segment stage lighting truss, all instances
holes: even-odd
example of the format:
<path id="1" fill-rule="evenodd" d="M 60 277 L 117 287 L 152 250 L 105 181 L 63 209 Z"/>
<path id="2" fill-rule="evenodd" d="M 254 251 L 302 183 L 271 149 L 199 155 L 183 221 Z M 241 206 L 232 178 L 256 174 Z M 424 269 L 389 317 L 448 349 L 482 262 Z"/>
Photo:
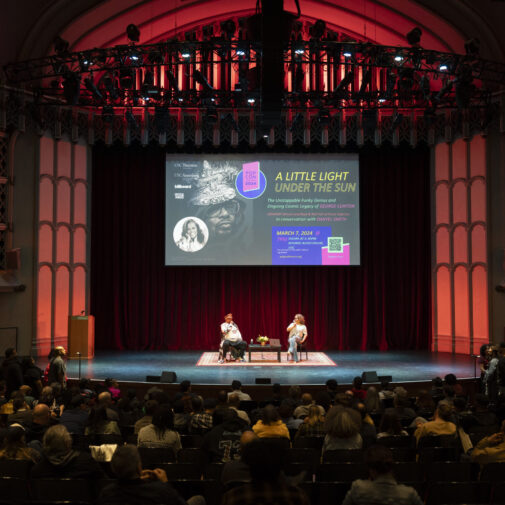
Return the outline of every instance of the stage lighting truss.
<path id="1" fill-rule="evenodd" d="M 108 107 L 128 109 L 135 107 L 193 108 L 260 109 L 262 102 L 266 97 L 261 88 L 262 46 L 260 42 L 216 38 L 207 41 L 186 40 L 144 45 L 131 44 L 71 53 L 62 50 L 51 56 L 9 64 L 3 68 L 10 84 L 31 89 L 40 96 L 39 105 L 68 105 L 99 110 Z M 294 40 L 283 48 L 285 77 L 278 110 L 323 109 L 330 112 L 345 109 L 413 109 L 426 110 L 484 108 L 488 105 L 490 93 L 505 83 L 505 65 L 482 59 L 471 53 L 463 55 L 425 50 L 419 47 L 399 47 L 375 45 L 371 43 L 312 39 L 308 41 Z"/>

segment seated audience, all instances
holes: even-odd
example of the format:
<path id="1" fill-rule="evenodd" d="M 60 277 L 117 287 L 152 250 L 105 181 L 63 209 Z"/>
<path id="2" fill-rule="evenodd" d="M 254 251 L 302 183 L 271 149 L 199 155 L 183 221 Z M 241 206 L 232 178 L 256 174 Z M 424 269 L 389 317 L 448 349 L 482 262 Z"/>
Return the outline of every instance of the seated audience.
<path id="1" fill-rule="evenodd" d="M 296 434 L 294 438 L 304 437 L 326 436 L 325 425 L 325 419 L 317 405 L 311 405 L 309 409 L 308 414 L 300 425 Z"/>
<path id="2" fill-rule="evenodd" d="M 89 412 L 88 423 L 85 429 L 85 435 L 120 435 L 121 433 L 117 422 L 109 418 L 107 414 L 107 409 L 103 402 Z"/>
<path id="3" fill-rule="evenodd" d="M 248 415 L 244 410 L 240 410 L 239 408 L 240 402 L 241 401 L 238 395 L 234 394 L 232 394 L 228 396 L 228 407 L 236 411 L 239 418 L 243 419 L 249 426 L 251 423 L 250 419 Z"/>
<path id="4" fill-rule="evenodd" d="M 60 417 L 60 424 L 64 425 L 71 434 L 84 435 L 86 427 L 88 423 L 89 414 L 87 405 L 86 398 L 80 395 L 76 395 L 72 397 L 69 407 L 64 410 Z"/>
<path id="5" fill-rule="evenodd" d="M 339 408 L 335 414 L 326 425 L 327 433 L 324 440 L 322 451 L 345 449 L 361 449 L 363 444 L 362 438 L 360 434 L 360 429 L 361 425 L 359 413 L 348 408 Z"/>
<path id="6" fill-rule="evenodd" d="M 392 436 L 408 436 L 408 432 L 403 429 L 400 423 L 397 415 L 393 412 L 389 413 L 385 413 L 382 417 L 380 424 L 379 431 L 376 438 L 380 438 Z"/>
<path id="7" fill-rule="evenodd" d="M 397 415 L 401 423 L 402 420 L 407 423 L 412 421 L 415 419 L 416 415 L 415 411 L 410 407 L 410 401 L 408 397 L 407 391 L 403 388 L 395 388 L 395 396 L 393 401 L 394 407 L 385 409 L 385 413 L 394 413 Z"/>
<path id="8" fill-rule="evenodd" d="M 418 417 L 422 417 L 426 419 L 433 417 L 435 406 L 432 395 L 428 391 L 423 389 L 424 390 L 420 390 L 416 399 L 414 408 Z"/>
<path id="9" fill-rule="evenodd" d="M 137 435 L 141 428 L 152 424 L 152 418 L 154 413 L 157 409 L 159 404 L 156 400 L 146 400 L 144 407 L 145 415 L 138 420 L 134 426 L 134 433 Z"/>
<path id="10" fill-rule="evenodd" d="M 244 482 L 248 482 L 251 480 L 251 476 L 249 466 L 243 461 L 242 456 L 247 445 L 250 443 L 259 439 L 256 434 L 252 431 L 247 430 L 242 433 L 240 440 L 240 449 L 239 458 L 225 463 L 222 469 L 221 476 L 221 481 L 225 486 L 230 483 L 243 481 Z"/>
<path id="11" fill-rule="evenodd" d="M 315 404 L 312 398 L 312 395 L 308 393 L 304 393 L 301 398 L 301 404 L 295 408 L 294 412 L 293 417 L 303 419 L 308 415 L 310 407 Z M 318 409 L 323 417 L 325 413 L 324 408 L 318 405 Z"/>
<path id="12" fill-rule="evenodd" d="M 174 398 L 174 402 L 181 400 L 183 404 L 183 411 L 188 414 L 192 411 L 192 406 L 191 401 L 193 397 L 198 396 L 192 392 L 191 381 L 187 380 L 183 380 L 180 384 L 180 391 L 176 394 Z"/>
<path id="13" fill-rule="evenodd" d="M 186 411 L 185 406 L 182 400 L 179 399 L 174 401 L 173 405 L 174 417 L 174 429 L 181 434 L 187 434 L 189 431 L 189 424 L 191 416 L 191 411 Z"/>
<path id="14" fill-rule="evenodd" d="M 353 379 L 353 386 L 351 390 L 355 399 L 362 401 L 365 399 L 367 391 L 362 386 L 363 382 L 361 377 L 357 376 Z"/>
<path id="15" fill-rule="evenodd" d="M 361 419 L 361 423 L 360 434 L 362 438 L 364 448 L 369 446 L 375 444 L 377 432 L 373 421 L 367 412 L 366 407 L 364 403 L 360 402 L 356 404 L 355 410 L 360 414 Z"/>
<path id="16" fill-rule="evenodd" d="M 105 387 L 110 394 L 111 396 L 112 401 L 115 402 L 119 401 L 121 394 L 117 380 L 112 378 L 106 378 L 104 382 Z"/>
<path id="17" fill-rule="evenodd" d="M 239 401 L 251 401 L 251 398 L 249 394 L 245 393 L 241 390 L 242 385 L 241 381 L 237 380 L 233 380 L 231 385 L 232 391 L 228 393 L 228 399 L 233 394 L 237 395 L 239 397 Z"/>
<path id="18" fill-rule="evenodd" d="M 30 409 L 25 400 L 25 396 L 21 393 L 17 393 L 13 399 L 13 407 L 14 413 L 8 415 L 7 424 L 10 425 L 16 423 L 20 424 L 25 427 L 29 427 L 32 423 L 33 413 Z"/>
<path id="19" fill-rule="evenodd" d="M 59 478 L 92 479 L 98 479 L 104 476 L 99 464 L 94 460 L 89 453 L 76 451 L 72 449 L 72 439 L 65 426 L 57 425 L 49 428 L 44 435 L 42 445 L 42 458 L 39 462 L 35 464 L 31 471 L 31 477 L 44 479 Z"/>
<path id="20" fill-rule="evenodd" d="M 338 384 L 337 380 L 333 379 L 328 379 L 326 382 L 326 391 L 329 395 L 331 400 L 332 405 L 333 403 L 336 395 L 338 391 Z"/>
<path id="21" fill-rule="evenodd" d="M 416 421 L 417 428 L 414 434 L 418 443 L 421 438 L 426 436 L 449 435 L 456 435 L 456 425 L 450 421 L 452 414 L 451 407 L 444 403 L 439 404 L 435 412 L 435 417 L 433 421 L 426 422 Z"/>
<path id="22" fill-rule="evenodd" d="M 302 394 L 301 387 L 297 385 L 291 385 L 288 391 L 288 398 L 291 402 L 295 410 L 301 403 L 301 398 Z"/>
<path id="23" fill-rule="evenodd" d="M 27 442 L 35 448 L 39 448 L 46 430 L 51 426 L 59 422 L 51 416 L 51 412 L 48 406 L 43 403 L 39 403 L 34 407 L 32 417 L 32 423 L 27 429 L 26 436 Z"/>
<path id="24" fill-rule="evenodd" d="M 118 401 L 117 406 L 119 418 L 119 426 L 133 426 L 136 422 L 142 415 L 141 409 L 141 405 L 137 397 L 136 390 L 134 389 L 128 389 L 125 396 Z"/>
<path id="25" fill-rule="evenodd" d="M 132 445 L 125 445 L 118 448 L 112 457 L 111 468 L 118 480 L 105 487 L 101 492 L 98 501 L 99 505 L 140 505 L 159 504 L 182 505 L 205 505 L 205 500 L 200 496 L 195 496 L 186 501 L 178 494 L 168 482 L 167 476 L 164 470 L 157 468 L 153 470 L 143 470 L 139 453 L 136 447 Z"/>
<path id="26" fill-rule="evenodd" d="M 25 460 L 35 462 L 40 459 L 40 455 L 36 450 L 29 448 L 26 444 L 25 429 L 19 425 L 14 425 L 7 428 L 3 443 L 0 450 L 0 460 Z"/>
<path id="27" fill-rule="evenodd" d="M 303 423 L 303 419 L 295 419 L 293 415 L 294 409 L 291 402 L 287 399 L 282 401 L 278 411 L 282 421 L 284 422 L 289 430 L 297 430 L 302 423 Z"/>
<path id="28" fill-rule="evenodd" d="M 140 447 L 150 447 L 171 448 L 175 455 L 182 447 L 180 437 L 178 432 L 174 430 L 174 415 L 172 410 L 169 405 L 164 404 L 158 407 L 153 416 L 152 424 L 144 427 L 139 431 L 137 445 Z"/>
<path id="29" fill-rule="evenodd" d="M 436 406 L 438 402 L 444 398 L 443 386 L 443 382 L 441 378 L 439 377 L 435 377 L 432 381 L 431 395 Z"/>
<path id="30" fill-rule="evenodd" d="M 247 423 L 238 417 L 236 411 L 229 409 L 216 409 L 213 414 L 213 428 L 204 436 L 203 447 L 208 456 L 210 463 L 224 463 L 239 458 L 240 440 L 243 432 L 249 429 Z"/>
<path id="31" fill-rule="evenodd" d="M 271 396 L 266 399 L 265 401 L 269 403 L 271 403 L 275 405 L 279 405 L 286 398 L 282 393 L 282 389 L 280 384 L 278 383 L 273 383 L 272 386 L 272 392 Z"/>
<path id="32" fill-rule="evenodd" d="M 255 434 L 260 438 L 276 438 L 274 437 L 291 438 L 287 427 L 282 421 L 277 409 L 272 405 L 268 405 L 261 410 L 260 419 L 252 428 Z"/>
<path id="33" fill-rule="evenodd" d="M 376 388 L 371 385 L 367 390 L 365 400 L 364 398 L 364 403 L 366 407 L 367 412 L 370 414 L 378 413 L 382 411 L 382 404 L 380 399 L 379 394 Z"/>
<path id="34" fill-rule="evenodd" d="M 394 401 L 393 400 L 395 395 L 394 396 L 393 388 L 388 380 L 385 379 L 381 381 L 381 389 L 379 393 L 379 397 L 380 399 L 383 403 L 383 407 L 388 405 L 384 405 L 385 403 Z"/>
<path id="35" fill-rule="evenodd" d="M 250 443 L 246 446 L 242 458 L 250 468 L 251 482 L 243 486 L 235 487 L 224 494 L 222 500 L 221 505 L 245 505 L 272 504 L 309 505 L 309 500 L 302 490 L 287 483 L 282 473 L 283 455 L 281 451 L 271 451 L 269 445 L 263 440 L 258 440 Z"/>
<path id="36" fill-rule="evenodd" d="M 202 402 L 200 397 L 193 398 L 193 410 L 189 425 L 189 432 L 192 434 L 206 434 L 213 426 L 213 413 L 216 407 L 217 403 L 214 398 L 207 398 Z"/>
<path id="37" fill-rule="evenodd" d="M 466 394 L 464 390 L 462 385 L 458 382 L 456 377 L 454 374 L 450 373 L 445 376 L 444 379 L 445 384 L 453 389 L 455 393 L 455 396 L 459 397 L 464 396 L 466 397 Z"/>
<path id="38" fill-rule="evenodd" d="M 119 422 L 119 415 L 117 411 L 114 407 L 114 403 L 113 402 L 111 393 L 108 391 L 102 391 L 98 396 L 98 401 L 97 406 L 104 409 L 106 413 L 106 417 L 111 421 Z"/>
<path id="39" fill-rule="evenodd" d="M 501 463 L 505 462 L 505 422 L 503 420 L 500 431 L 490 436 L 481 439 L 474 448 L 471 454 L 472 461 L 483 465 L 490 463 Z"/>
<path id="40" fill-rule="evenodd" d="M 359 505 L 382 504 L 409 505 L 423 505 L 423 502 L 414 488 L 397 483 L 393 474 L 393 456 L 391 450 L 385 447 L 379 445 L 375 445 L 367 449 L 365 456 L 365 461 L 367 465 L 369 474 L 369 480 L 359 479 L 353 482 L 351 487 L 341 505 Z"/>

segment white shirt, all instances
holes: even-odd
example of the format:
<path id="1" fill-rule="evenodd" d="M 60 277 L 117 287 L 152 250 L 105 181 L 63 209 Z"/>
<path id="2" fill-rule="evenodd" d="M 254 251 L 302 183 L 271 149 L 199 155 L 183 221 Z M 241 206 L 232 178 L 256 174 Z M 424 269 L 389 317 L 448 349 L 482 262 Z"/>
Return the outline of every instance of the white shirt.
<path id="1" fill-rule="evenodd" d="M 307 330 L 306 326 L 302 324 L 296 324 L 295 326 L 293 322 L 288 328 L 290 328 L 289 338 L 290 337 L 294 335 L 299 336 L 301 340 L 302 339 L 307 336 Z"/>
<path id="2" fill-rule="evenodd" d="M 225 322 L 221 324 L 221 332 L 226 340 L 233 342 L 238 342 L 242 340 L 241 334 L 236 324 L 232 322 L 230 323 Z"/>

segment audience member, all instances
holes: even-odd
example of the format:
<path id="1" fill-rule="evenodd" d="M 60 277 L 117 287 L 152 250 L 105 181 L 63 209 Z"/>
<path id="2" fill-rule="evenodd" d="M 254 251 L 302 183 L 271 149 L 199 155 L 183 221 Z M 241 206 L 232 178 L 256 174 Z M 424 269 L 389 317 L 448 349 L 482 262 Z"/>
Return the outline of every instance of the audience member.
<path id="1" fill-rule="evenodd" d="M 282 421 L 278 412 L 277 408 L 272 405 L 268 405 L 261 409 L 260 420 L 251 428 L 259 438 L 275 438 L 280 437 L 289 439 L 290 437 L 289 431 L 287 427 Z"/>
<path id="2" fill-rule="evenodd" d="M 422 501 L 414 488 L 397 483 L 393 474 L 393 456 L 390 449 L 379 445 L 375 445 L 367 449 L 365 456 L 365 461 L 368 468 L 369 476 L 368 480 L 359 479 L 353 482 L 351 487 L 341 505 L 359 505 L 382 504 L 409 505 L 424 505 Z"/>
<path id="3" fill-rule="evenodd" d="M 7 348 L 5 351 L 5 358 L 1 367 L 1 376 L 6 382 L 6 394 L 7 398 L 10 398 L 13 392 L 18 390 L 23 384 L 23 371 L 15 348 Z"/>
<path id="4" fill-rule="evenodd" d="M 395 413 L 402 422 L 402 420 L 408 423 L 413 421 L 416 416 L 415 411 L 409 406 L 411 405 L 406 390 L 403 388 L 395 388 L 395 396 L 393 401 L 394 407 L 385 409 L 385 413 Z"/>
<path id="5" fill-rule="evenodd" d="M 443 382 L 441 378 L 439 377 L 435 377 L 432 381 L 431 395 L 436 406 L 438 402 L 444 398 L 443 386 Z"/>
<path id="6" fill-rule="evenodd" d="M 297 430 L 304 421 L 303 419 L 295 419 L 293 415 L 294 409 L 291 401 L 287 400 L 282 401 L 278 411 L 281 419 L 286 425 L 289 430 Z"/>
<path id="7" fill-rule="evenodd" d="M 238 417 L 236 411 L 229 409 L 216 409 L 213 414 L 213 427 L 204 437 L 203 448 L 207 455 L 210 462 L 223 463 L 239 458 L 240 440 L 242 433 L 248 429 L 247 423 Z"/>
<path id="8" fill-rule="evenodd" d="M 76 395 L 72 397 L 69 407 L 64 410 L 60 417 L 60 424 L 66 427 L 69 433 L 79 435 L 84 435 L 86 426 L 87 427 L 89 415 L 86 398 L 80 395 Z"/>
<path id="9" fill-rule="evenodd" d="M 155 411 L 151 424 L 140 429 L 138 436 L 137 446 L 142 447 L 156 447 L 172 449 L 175 455 L 182 447 L 179 433 L 174 430 L 174 415 L 172 410 L 169 405 L 162 405 Z"/>
<path id="10" fill-rule="evenodd" d="M 184 402 L 180 398 L 174 401 L 173 407 L 174 415 L 174 426 L 175 430 L 182 434 L 187 434 L 189 431 L 189 426 L 191 415 L 191 411 L 186 411 Z"/>
<path id="11" fill-rule="evenodd" d="M 134 426 L 137 420 L 142 416 L 141 409 L 141 405 L 137 397 L 136 390 L 134 389 L 128 389 L 125 396 L 118 401 L 117 406 L 119 418 L 119 426 Z"/>
<path id="12" fill-rule="evenodd" d="M 98 479 L 104 476 L 99 464 L 94 460 L 89 453 L 76 451 L 72 449 L 72 439 L 65 426 L 57 425 L 49 428 L 44 435 L 42 445 L 42 459 L 31 469 L 31 477 L 45 479 L 55 478 Z"/>
<path id="13" fill-rule="evenodd" d="M 33 408 L 32 421 L 31 425 L 27 428 L 26 437 L 28 443 L 33 443 L 38 442 L 38 444 L 33 445 L 35 448 L 39 448 L 46 430 L 51 426 L 58 422 L 58 421 L 52 418 L 49 407 L 46 404 L 40 403 Z"/>
<path id="14" fill-rule="evenodd" d="M 174 400 L 175 402 L 181 400 L 183 404 L 183 411 L 188 414 L 192 411 L 192 405 L 191 401 L 193 397 L 198 396 L 191 392 L 191 382 L 188 380 L 183 380 L 180 384 L 180 391 L 175 395 Z"/>
<path id="15" fill-rule="evenodd" d="M 232 391 L 228 393 L 228 400 L 230 396 L 234 394 L 238 396 L 240 401 L 251 401 L 251 398 L 249 394 L 245 393 L 241 390 L 242 385 L 241 381 L 237 380 L 233 380 L 231 385 Z"/>
<path id="16" fill-rule="evenodd" d="M 331 399 L 331 403 L 333 403 L 338 390 L 338 384 L 337 380 L 333 379 L 328 379 L 326 382 L 326 391 L 329 395 Z"/>
<path id="17" fill-rule="evenodd" d="M 283 455 L 281 451 L 271 451 L 265 440 L 258 440 L 250 443 L 245 447 L 243 459 L 250 469 L 251 477 L 251 482 L 242 486 L 233 488 L 223 495 L 222 505 L 255 505 L 262 504 L 297 505 L 309 505 L 309 500 L 303 491 L 296 487 L 288 485 L 282 474 Z"/>
<path id="18" fill-rule="evenodd" d="M 88 423 L 85 429 L 85 435 L 120 435 L 121 433 L 117 421 L 110 419 L 107 414 L 107 410 L 104 404 L 100 404 L 89 411 Z"/>
<path id="19" fill-rule="evenodd" d="M 295 438 L 304 437 L 326 436 L 325 425 L 325 419 L 317 405 L 311 405 L 309 408 L 308 414 L 300 425 L 296 433 Z"/>
<path id="20" fill-rule="evenodd" d="M 363 447 L 365 448 L 371 445 L 375 444 L 377 432 L 373 421 L 367 412 L 365 404 L 360 401 L 355 407 L 361 418 L 360 434 L 362 438 L 363 442 Z"/>
<path id="21" fill-rule="evenodd" d="M 33 418 L 33 414 L 25 400 L 25 396 L 21 393 L 17 393 L 13 399 L 13 407 L 14 413 L 8 415 L 7 422 L 8 425 L 11 425 L 15 423 L 18 423 L 25 427 L 31 426 Z"/>
<path id="22" fill-rule="evenodd" d="M 251 482 L 251 476 L 249 466 L 243 461 L 242 456 L 246 446 L 250 443 L 259 439 L 253 431 L 247 430 L 242 433 L 240 440 L 240 447 L 239 458 L 225 463 L 222 469 L 221 476 L 221 481 L 225 486 L 230 483 L 243 482 Z"/>
<path id="23" fill-rule="evenodd" d="M 299 418 L 303 419 L 308 415 L 310 407 L 315 404 L 312 398 L 312 395 L 308 393 L 304 393 L 301 398 L 301 404 L 297 407 L 295 409 L 293 414 L 295 418 Z M 325 414 L 325 409 L 318 405 L 319 412 L 323 417 Z"/>
<path id="24" fill-rule="evenodd" d="M 416 420 L 417 429 L 414 434 L 418 442 L 421 438 L 426 436 L 447 435 L 456 435 L 456 425 L 450 421 L 452 412 L 450 407 L 446 404 L 443 403 L 438 405 L 437 409 L 435 411 L 435 416 L 434 421 L 424 422 Z"/>
<path id="25" fill-rule="evenodd" d="M 110 378 L 106 378 L 104 381 L 104 385 L 106 389 L 111 395 L 111 397 L 113 402 L 118 402 L 121 397 L 121 392 L 119 388 L 119 385 L 116 379 Z"/>
<path id="26" fill-rule="evenodd" d="M 166 472 L 159 468 L 151 470 L 143 470 L 139 453 L 136 447 L 132 445 L 125 445 L 118 448 L 112 457 L 111 468 L 118 480 L 105 487 L 101 492 L 98 501 L 99 505 L 140 505 L 159 504 L 182 505 L 205 505 L 205 500 L 200 496 L 195 496 L 186 501 L 176 492 L 168 482 Z"/>
<path id="27" fill-rule="evenodd" d="M 273 383 L 272 386 L 272 395 L 264 401 L 271 403 L 275 405 L 280 405 L 280 404 L 285 398 L 285 397 L 282 393 L 282 389 L 280 384 L 278 383 Z"/>
<path id="28" fill-rule="evenodd" d="M 189 424 L 189 433 L 194 434 L 199 434 L 203 435 L 212 429 L 213 423 L 212 416 L 217 404 L 216 400 L 213 398 L 207 398 L 202 402 L 201 397 L 197 397 L 192 400 L 193 409 Z"/>
<path id="29" fill-rule="evenodd" d="M 301 387 L 297 385 L 291 385 L 288 391 L 288 397 L 291 402 L 292 402 L 293 408 L 295 408 L 301 404 L 301 398 L 302 394 Z"/>
<path id="30" fill-rule="evenodd" d="M 505 421 L 503 421 L 499 432 L 484 438 L 479 441 L 471 453 L 471 457 L 472 461 L 484 465 L 490 463 L 501 463 L 505 462 Z"/>
<path id="31" fill-rule="evenodd" d="M 48 384 L 57 383 L 64 387 L 65 387 L 66 383 L 66 366 L 65 362 L 63 358 L 66 354 L 66 349 L 62 346 L 57 346 L 54 350 L 49 365 L 47 380 Z"/>
<path id="32" fill-rule="evenodd" d="M 324 440 L 322 451 L 345 449 L 362 449 L 363 441 L 360 432 L 361 425 L 359 413 L 348 408 L 339 408 L 326 425 L 326 429 L 327 433 Z"/>
<path id="33" fill-rule="evenodd" d="M 377 434 L 377 438 L 392 436 L 408 436 L 408 432 L 403 429 L 401 425 L 398 417 L 395 412 L 391 412 L 387 413 L 384 413 L 381 420 L 379 429 L 379 433 Z"/>
<path id="34" fill-rule="evenodd" d="M 23 372 L 23 378 L 24 384 L 30 386 L 34 398 L 39 398 L 43 386 L 42 381 L 43 372 L 40 368 L 35 365 L 35 360 L 31 357 L 26 357 L 22 360 L 21 364 Z"/>
<path id="35" fill-rule="evenodd" d="M 361 377 L 357 376 L 353 379 L 353 386 L 351 390 L 354 396 L 357 400 L 362 401 L 365 399 L 366 395 L 366 391 L 362 386 L 363 382 Z"/>
<path id="36" fill-rule="evenodd" d="M 381 400 L 378 392 L 376 388 L 371 385 L 367 390 L 364 402 L 367 412 L 371 414 L 380 412 L 383 410 Z"/>
<path id="37" fill-rule="evenodd" d="M 11 426 L 6 430 L 6 434 L 3 442 L 0 446 L 0 460 L 23 460 L 35 462 L 40 459 L 39 453 L 26 445 L 25 429 L 21 425 L 17 424 Z"/>
<path id="38" fill-rule="evenodd" d="M 434 413 L 435 408 L 435 404 L 432 396 L 427 390 L 423 389 L 418 392 L 416 399 L 414 408 L 415 408 L 417 416 L 422 417 L 428 419 L 432 417 Z"/>
<path id="39" fill-rule="evenodd" d="M 391 402 L 392 402 L 394 398 L 394 394 L 393 389 L 389 381 L 385 379 L 381 381 L 381 389 L 379 393 L 379 397 L 382 402 L 384 407 L 388 407 L 390 405 L 386 405 L 386 403 Z"/>
<path id="40" fill-rule="evenodd" d="M 148 400 L 145 402 L 144 409 L 145 415 L 136 422 L 134 426 L 134 433 L 136 434 L 145 426 L 152 424 L 152 418 L 154 413 L 158 407 L 158 402 L 154 400 Z"/>
<path id="41" fill-rule="evenodd" d="M 103 408 L 105 411 L 107 419 L 111 421 L 119 422 L 119 415 L 117 411 L 113 407 L 113 402 L 111 393 L 108 391 L 102 391 L 98 396 L 98 401 L 97 406 Z"/>
<path id="42" fill-rule="evenodd" d="M 250 419 L 248 415 L 244 410 L 240 410 L 239 408 L 240 402 L 241 401 L 238 395 L 234 394 L 232 394 L 228 396 L 228 407 L 236 411 L 239 418 L 243 419 L 249 426 L 251 423 Z"/>

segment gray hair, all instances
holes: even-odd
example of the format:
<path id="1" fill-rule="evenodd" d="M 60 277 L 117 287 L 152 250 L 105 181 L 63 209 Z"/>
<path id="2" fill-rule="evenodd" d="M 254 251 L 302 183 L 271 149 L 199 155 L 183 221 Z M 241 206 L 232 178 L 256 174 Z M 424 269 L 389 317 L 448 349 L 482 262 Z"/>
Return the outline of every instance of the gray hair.
<path id="1" fill-rule="evenodd" d="M 45 453 L 52 454 L 65 453 L 72 449 L 72 439 L 67 429 L 64 425 L 56 425 L 47 429 L 43 437 L 43 449 Z"/>

